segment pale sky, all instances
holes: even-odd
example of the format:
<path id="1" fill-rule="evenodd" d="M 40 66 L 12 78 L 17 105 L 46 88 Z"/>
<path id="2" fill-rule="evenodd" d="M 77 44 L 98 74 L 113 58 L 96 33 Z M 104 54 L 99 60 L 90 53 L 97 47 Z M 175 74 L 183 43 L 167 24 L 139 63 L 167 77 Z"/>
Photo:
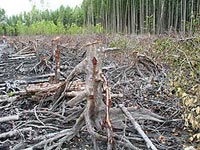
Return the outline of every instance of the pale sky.
<path id="1" fill-rule="evenodd" d="M 2 8 L 6 11 L 6 15 L 9 16 L 18 14 L 25 11 L 30 11 L 33 5 L 35 4 L 37 8 L 44 9 L 49 9 L 54 10 L 58 8 L 62 5 L 67 6 L 67 5 L 71 7 L 75 7 L 77 4 L 79 7 L 83 0 L 44 0 L 44 5 L 42 8 L 40 1 L 42 0 L 32 0 L 32 2 L 31 2 L 28 0 L 0 0 L 0 8 Z"/>

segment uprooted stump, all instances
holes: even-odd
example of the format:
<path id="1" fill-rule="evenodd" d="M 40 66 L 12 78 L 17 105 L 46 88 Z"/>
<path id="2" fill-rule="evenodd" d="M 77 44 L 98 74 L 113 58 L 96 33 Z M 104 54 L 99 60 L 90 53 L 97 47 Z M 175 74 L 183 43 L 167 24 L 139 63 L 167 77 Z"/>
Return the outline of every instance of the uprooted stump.
<path id="1" fill-rule="evenodd" d="M 63 130 L 56 133 L 52 133 L 45 135 L 45 139 L 46 140 L 42 140 L 44 136 L 38 137 L 33 141 L 41 141 L 36 144 L 28 148 L 29 149 L 37 148 L 43 146 L 47 146 L 47 143 L 56 142 L 50 146 L 50 149 L 60 146 L 65 142 L 69 141 L 73 138 L 82 130 L 86 128 L 91 137 L 93 143 L 94 149 L 99 149 L 97 140 L 107 141 L 107 150 L 117 149 L 117 145 L 121 145 L 128 148 L 133 149 L 139 149 L 132 143 L 130 138 L 125 134 L 127 126 L 126 116 L 130 119 L 138 133 L 143 137 L 146 144 L 151 149 L 155 150 L 156 148 L 144 133 L 139 125 L 135 120 L 140 119 L 157 121 L 158 122 L 163 122 L 163 118 L 145 109 L 137 109 L 132 107 L 126 108 L 121 105 L 117 108 L 115 107 L 111 108 L 111 97 L 112 95 L 105 76 L 102 71 L 102 64 L 104 52 L 106 51 L 99 42 L 93 42 L 86 45 L 87 47 L 86 58 L 77 65 L 70 74 L 65 81 L 57 88 L 56 92 L 53 97 L 54 103 L 50 110 L 53 111 L 56 109 L 58 103 L 63 100 L 66 101 L 65 105 L 73 109 L 77 104 L 83 103 L 84 105 L 83 110 L 79 113 L 75 113 L 68 116 L 68 122 L 71 120 L 76 120 L 76 122 L 72 128 Z M 73 91 L 72 85 L 74 86 L 72 81 L 75 76 L 80 74 L 85 74 L 85 83 L 82 83 L 82 90 L 77 91 Z M 72 99 L 66 100 L 65 98 L 70 95 L 69 91 L 74 94 Z M 86 103 L 82 102 L 86 101 Z M 130 118 L 130 114 L 132 115 Z"/>

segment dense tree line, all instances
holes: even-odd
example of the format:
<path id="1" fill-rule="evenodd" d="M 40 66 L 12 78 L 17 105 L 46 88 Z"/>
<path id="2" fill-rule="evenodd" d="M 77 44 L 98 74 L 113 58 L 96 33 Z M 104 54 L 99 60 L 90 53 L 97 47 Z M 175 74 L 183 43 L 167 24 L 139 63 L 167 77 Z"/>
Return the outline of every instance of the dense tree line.
<path id="1" fill-rule="evenodd" d="M 115 32 L 130 33 L 147 33 L 149 32 L 155 34 L 163 33 L 167 31 L 178 31 L 184 33 L 189 32 L 191 33 L 197 30 L 200 23 L 200 0 L 83 0 L 82 7 L 84 11 L 84 25 L 94 25 L 97 23 L 101 23 L 106 30 Z"/>
<path id="2" fill-rule="evenodd" d="M 15 15 L 5 19 L 5 23 L 1 23 L 0 26 L 0 34 L 14 35 L 23 34 L 62 34 L 67 32 L 68 28 L 70 28 L 69 32 L 81 32 L 80 27 L 81 27 L 83 23 L 82 10 L 80 7 L 76 7 L 73 9 L 68 6 L 66 7 L 62 6 L 58 9 L 54 11 L 50 11 L 48 10 L 42 11 L 38 10 L 34 5 L 32 9 L 30 12 L 25 12 L 18 15 Z"/>
<path id="3" fill-rule="evenodd" d="M 81 33 L 90 30 L 97 32 L 102 32 L 102 26 L 104 31 L 111 32 L 116 32 L 132 34 L 141 34 L 145 33 L 158 34 L 169 32 L 189 33 L 191 34 L 199 30 L 200 22 L 200 0 L 83 0 L 81 7 L 70 8 L 69 6 L 60 6 L 60 8 L 54 11 L 45 10 L 43 11 L 38 10 L 34 5 L 32 11 L 24 13 L 7 18 L 5 16 L 5 11 L 2 9 L 0 9 L 0 34 L 16 35 L 21 34 L 42 34 Z"/>

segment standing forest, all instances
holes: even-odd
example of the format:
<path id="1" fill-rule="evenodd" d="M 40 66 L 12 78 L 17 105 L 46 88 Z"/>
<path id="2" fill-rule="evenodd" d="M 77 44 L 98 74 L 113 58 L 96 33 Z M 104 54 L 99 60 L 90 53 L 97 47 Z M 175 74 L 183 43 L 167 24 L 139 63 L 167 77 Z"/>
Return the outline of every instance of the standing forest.
<path id="1" fill-rule="evenodd" d="M 70 8 L 69 6 L 60 6 L 60 8 L 54 11 L 44 10 L 38 10 L 35 5 L 30 12 L 26 12 L 16 15 L 10 17 L 6 17 L 6 12 L 2 9 L 0 10 L 1 20 L 0 30 L 0 34 L 13 35 L 22 35 L 53 34 L 74 34 L 91 32 L 98 33 L 113 33 L 136 34 L 161 34 L 178 33 L 183 35 L 186 34 L 190 34 L 191 35 L 199 30 L 200 18 L 200 4 L 199 0 L 83 0 L 81 7 Z"/>
<path id="2" fill-rule="evenodd" d="M 33 150 L 37 149 L 54 150 L 82 149 L 87 150 L 93 149 L 98 150 L 167 150 L 200 150 L 200 0 L 83 0 L 80 6 L 73 7 L 62 5 L 56 10 L 46 9 L 45 5 L 48 4 L 48 0 L 40 0 L 41 9 L 32 0 L 28 1 L 33 4 L 31 11 L 9 16 L 4 8 L 0 8 L 0 150 Z"/>

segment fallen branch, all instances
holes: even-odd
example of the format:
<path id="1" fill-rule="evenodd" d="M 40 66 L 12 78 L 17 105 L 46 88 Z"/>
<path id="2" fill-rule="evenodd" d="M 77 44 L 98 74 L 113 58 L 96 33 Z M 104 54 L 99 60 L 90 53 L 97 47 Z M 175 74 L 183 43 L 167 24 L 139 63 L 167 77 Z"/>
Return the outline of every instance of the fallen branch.
<path id="1" fill-rule="evenodd" d="M 43 137 L 44 140 L 28 148 L 24 149 L 25 150 L 32 150 L 36 148 L 39 148 L 44 145 L 50 143 L 48 142 L 52 142 L 64 136 L 71 135 L 73 134 L 73 131 L 70 129 L 66 130 L 63 131 L 65 132 L 60 132 L 56 134 L 51 134 L 49 139 L 46 139 L 46 136 Z"/>
<path id="2" fill-rule="evenodd" d="M 134 126 L 134 127 L 143 138 L 147 144 L 147 147 L 152 149 L 153 150 L 157 150 L 157 149 L 153 144 L 151 141 L 144 132 L 141 128 L 141 126 L 136 122 L 135 118 L 133 118 L 131 114 L 123 104 L 120 104 L 119 106 L 121 109 L 130 120 Z"/>
<path id="3" fill-rule="evenodd" d="M 6 138 L 11 137 L 22 132 L 32 131 L 32 127 L 27 127 L 29 128 L 15 129 L 15 130 L 3 133 L 0 134 L 0 140 L 2 138 Z"/>
<path id="4" fill-rule="evenodd" d="M 12 115 L 14 116 L 9 116 L 0 118 L 0 123 L 3 122 L 11 121 L 15 120 L 19 120 L 19 115 Z"/>

